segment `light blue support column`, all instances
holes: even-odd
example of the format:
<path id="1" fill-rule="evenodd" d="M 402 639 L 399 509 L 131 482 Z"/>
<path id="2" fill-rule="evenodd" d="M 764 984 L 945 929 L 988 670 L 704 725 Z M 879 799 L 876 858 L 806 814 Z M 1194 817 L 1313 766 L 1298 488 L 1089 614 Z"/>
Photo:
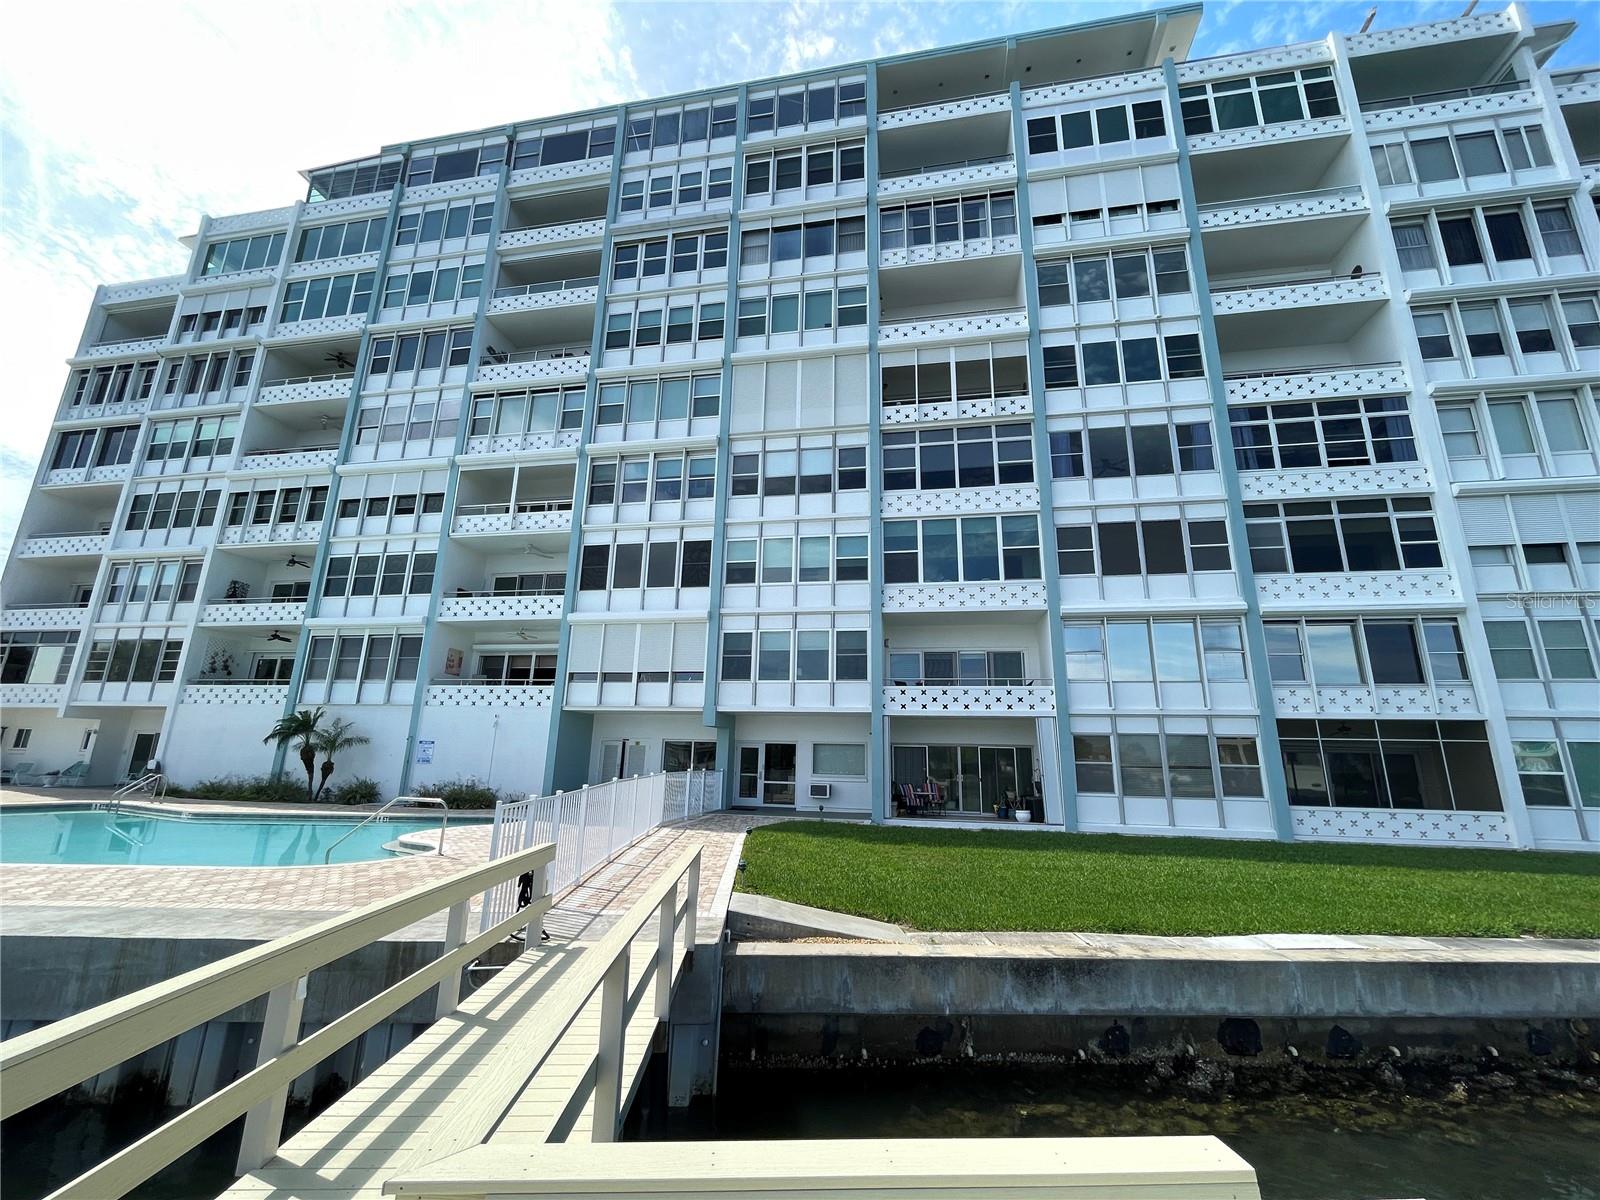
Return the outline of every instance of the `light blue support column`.
<path id="1" fill-rule="evenodd" d="M 626 149 L 627 106 L 617 108 L 613 160 L 608 186 L 605 229 L 598 277 L 596 310 L 591 339 L 590 365 L 585 386 L 584 419 L 575 463 L 573 508 L 562 622 L 560 632 L 542 791 L 568 790 L 586 783 L 594 717 L 588 712 L 567 714 L 563 710 L 570 641 L 570 615 L 574 611 L 582 544 L 582 529 L 587 490 L 587 448 L 593 436 L 596 402 L 596 370 L 601 360 L 613 244 L 613 226 L 620 173 Z"/>
<path id="2" fill-rule="evenodd" d="M 1276 725 L 1275 706 L 1258 595 L 1249 552 L 1248 533 L 1242 506 L 1242 491 L 1233 452 L 1225 385 L 1186 137 L 1183 131 L 1178 79 L 1173 60 L 1169 57 L 1162 63 L 1169 93 L 1169 115 L 1178 149 L 1182 200 L 1189 228 L 1188 242 L 1192 282 L 1197 298 L 1206 375 L 1213 411 L 1216 465 L 1223 483 L 1233 564 L 1246 609 L 1244 626 L 1250 673 L 1259 712 L 1259 745 L 1264 783 L 1277 840 L 1292 841 L 1292 817 L 1288 802 L 1286 779 Z"/>
<path id="3" fill-rule="evenodd" d="M 1046 617 L 1055 703 L 1057 778 L 1060 794 L 1062 827 L 1068 831 L 1077 829 L 1077 797 L 1070 727 L 1059 577 L 1055 555 L 1052 480 L 1043 367 L 1036 263 L 1031 233 L 1031 209 L 1027 182 L 1025 125 L 1020 83 L 1012 82 L 1010 89 L 1013 152 L 1017 165 L 1016 209 L 1023 268 L 1023 285 L 1028 321 L 1028 375 L 1033 414 L 1034 473 L 1040 496 L 1040 547 L 1042 575 L 1048 600 Z M 1009 48 L 1014 55 L 1014 39 Z"/>
<path id="4" fill-rule="evenodd" d="M 436 549 L 435 576 L 419 652 L 418 673 L 406 738 L 399 794 L 409 794 L 416 741 L 429 683 L 427 669 L 434 641 L 444 578 L 443 565 L 452 527 L 460 470 L 460 457 L 464 452 L 470 425 L 472 404 L 471 387 L 480 363 L 488 305 L 493 293 L 498 263 L 497 244 L 507 206 L 507 194 L 514 129 L 507 127 L 507 157 L 500 166 L 478 306 L 474 321 L 467 380 L 461 388 L 461 404 L 454 450 L 449 466 L 440 532 Z"/>
<path id="5" fill-rule="evenodd" d="M 881 314 L 879 267 L 881 254 L 878 199 L 878 152 L 877 141 L 878 99 L 876 63 L 868 64 L 866 84 L 867 120 L 865 167 L 867 186 L 867 214 L 866 218 L 868 285 L 868 436 L 867 473 L 871 519 L 869 545 L 869 616 L 868 649 L 870 707 L 868 781 L 872 820 L 881 824 L 892 810 L 889 800 L 891 750 L 883 701 L 887 646 L 883 628 L 883 549 L 881 439 L 881 379 L 879 337 Z"/>
<path id="6" fill-rule="evenodd" d="M 723 773 L 719 807 L 731 807 L 736 778 L 732 758 L 734 715 L 718 713 L 717 692 L 720 674 L 721 607 L 725 567 L 725 528 L 728 496 L 730 488 L 732 380 L 732 354 L 735 340 L 738 285 L 740 266 L 740 213 L 743 201 L 743 160 L 747 121 L 747 85 L 741 84 L 737 96 L 737 125 L 729 224 L 727 282 L 725 297 L 723 352 L 720 372 L 721 384 L 716 455 L 711 572 L 707 620 L 703 707 L 703 723 L 717 730 L 717 768 Z"/>
<path id="7" fill-rule="evenodd" d="M 380 311 L 384 280 L 393 242 L 403 184 L 397 181 L 391 195 L 382 245 L 374 272 L 374 287 L 358 351 L 350 395 L 348 399 L 339 451 L 329 479 L 329 490 L 317 547 L 309 573 L 310 580 L 305 611 L 307 621 L 318 614 L 320 587 L 335 521 L 341 477 L 338 468 L 347 461 L 355 433 L 361 390 L 370 356 L 371 326 Z M 297 644 L 283 712 L 286 717 L 295 711 L 308 657 L 310 634 L 309 624 L 303 624 Z M 275 779 L 281 775 L 288 747 L 280 744 L 275 751 L 271 775 Z M 286 240 L 285 254 L 292 252 Z"/>

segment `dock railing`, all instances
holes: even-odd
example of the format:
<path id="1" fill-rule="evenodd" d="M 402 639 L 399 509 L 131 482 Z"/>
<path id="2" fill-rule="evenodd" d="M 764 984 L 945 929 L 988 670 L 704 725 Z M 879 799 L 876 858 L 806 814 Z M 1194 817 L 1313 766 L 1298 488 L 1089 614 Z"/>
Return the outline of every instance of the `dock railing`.
<path id="1" fill-rule="evenodd" d="M 721 789 L 721 772 L 703 769 L 628 777 L 496 806 L 489 850 L 491 861 L 543 842 L 555 845 L 555 856 L 546 877 L 550 893 L 557 894 L 658 826 L 692 818 L 718 806 Z M 485 892 L 480 927 L 486 929 L 514 909 L 520 885 L 512 878 Z"/>
<path id="2" fill-rule="evenodd" d="M 267 997 L 256 1067 L 58 1190 L 54 1197 L 102 1200 L 121 1196 L 239 1117 L 246 1117 L 238 1163 L 240 1174 L 266 1163 L 278 1150 L 289 1087 L 296 1078 L 436 986 L 435 1019 L 458 1007 L 463 969 L 493 945 L 539 921 L 550 905 L 549 890 L 539 882 L 555 855 L 554 845 L 537 844 L 223 959 L 0 1043 L 0 1118 L 7 1118 L 133 1057 L 263 996 Z M 441 956 L 304 1038 L 299 1035 L 309 973 L 443 910 L 449 910 Z M 501 915 L 474 937 L 467 937 L 470 901 L 479 892 L 532 872 L 531 903 Z"/>

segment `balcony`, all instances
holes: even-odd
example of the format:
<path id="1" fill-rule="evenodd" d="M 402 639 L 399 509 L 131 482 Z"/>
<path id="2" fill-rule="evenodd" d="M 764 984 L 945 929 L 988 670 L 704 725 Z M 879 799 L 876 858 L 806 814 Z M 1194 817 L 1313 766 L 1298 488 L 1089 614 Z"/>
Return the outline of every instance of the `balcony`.
<path id="1" fill-rule="evenodd" d="M 1397 362 L 1366 364 L 1336 364 L 1321 366 L 1304 366 L 1228 373 L 1225 377 L 1226 397 L 1229 403 L 1257 403 L 1287 400 L 1302 400 L 1400 393 L 1409 392 L 1408 376 L 1403 366 Z"/>
<path id="2" fill-rule="evenodd" d="M 604 238 L 605 218 L 598 217 L 590 219 L 531 226 L 502 231 L 497 241 L 497 249 L 502 256 L 518 251 L 551 247 L 567 247 L 575 243 L 596 242 Z"/>
<path id="3" fill-rule="evenodd" d="M 306 341 L 314 338 L 353 334 L 359 335 L 367 325 L 367 314 L 363 312 L 275 324 L 272 328 L 272 340 L 277 343 Z"/>
<path id="4" fill-rule="evenodd" d="M 1359 184 L 1224 201 L 1202 205 L 1199 210 L 1199 224 L 1203 230 L 1259 226 L 1264 223 L 1291 222 L 1347 214 L 1366 214 L 1371 206 Z"/>
<path id="5" fill-rule="evenodd" d="M 881 499 L 881 513 L 884 518 L 899 517 L 955 515 L 981 513 L 1038 512 L 1040 505 L 1040 491 L 1034 483 L 1005 486 L 940 490 L 910 490 L 885 492 Z"/>
<path id="6" fill-rule="evenodd" d="M 75 485 L 119 483 L 127 479 L 132 471 L 131 462 L 107 465 L 76 468 L 59 468 L 48 471 L 42 481 L 42 486 L 54 487 Z"/>
<path id="7" fill-rule="evenodd" d="M 79 604 L 67 603 L 19 604 L 8 604 L 0 613 L 0 629 L 11 630 L 30 630 L 41 629 L 62 630 L 81 629 L 85 623 L 87 614 L 87 603 Z"/>
<path id="8" fill-rule="evenodd" d="M 912 584 L 890 584 L 883 587 L 883 612 L 890 613 L 974 612 L 992 615 L 997 611 L 1026 609 L 1044 611 L 1047 607 L 1047 593 L 1043 582 L 990 583 Z"/>
<path id="9" fill-rule="evenodd" d="M 424 707 L 547 709 L 553 706 L 553 687 L 545 683 L 507 683 L 498 679 L 461 678 L 445 676 L 430 680 L 424 695 Z"/>
<path id="10" fill-rule="evenodd" d="M 255 403 L 264 406 L 302 402 L 347 401 L 354 385 L 354 372 L 336 372 L 325 374 L 290 377 L 263 383 Z"/>
<path id="11" fill-rule="evenodd" d="M 494 621 L 560 620 L 564 610 L 564 589 L 545 588 L 507 591 L 468 591 L 461 589 L 441 598 L 438 614 L 438 620 L 451 622 Z"/>
<path id="12" fill-rule="evenodd" d="M 1025 335 L 1028 331 L 1028 318 L 1026 309 L 1006 310 L 985 309 L 971 312 L 937 315 L 921 318 L 902 318 L 898 322 L 880 325 L 879 345 L 931 341 L 957 341 L 1009 335 Z"/>
<path id="13" fill-rule="evenodd" d="M 939 190 L 956 190 L 977 185 L 995 185 L 1015 182 L 1017 175 L 1015 157 L 1008 153 L 960 160 L 934 162 L 901 169 L 897 172 L 879 174 L 878 197 L 901 196 Z"/>
<path id="14" fill-rule="evenodd" d="M 1430 492 L 1434 489 L 1428 467 L 1420 463 L 1397 463 L 1370 467 L 1295 468 L 1284 470 L 1240 472 L 1241 497 L 1246 501 L 1308 498 L 1317 499 L 1333 496 L 1357 497 L 1400 492 Z"/>
<path id="15" fill-rule="evenodd" d="M 883 710 L 887 716 L 965 716 L 1052 717 L 1056 715 L 1054 686 L 1042 680 L 987 680 L 950 683 L 922 681 L 883 687 Z"/>
<path id="16" fill-rule="evenodd" d="M 0 684 L 0 707 L 9 710 L 18 708 L 39 707 L 58 708 L 66 698 L 66 684 L 16 683 L 12 684 Z"/>
<path id="17" fill-rule="evenodd" d="M 569 498 L 481 504 L 458 505 L 451 529 L 453 535 L 468 535 L 553 532 L 566 533 L 571 531 L 573 502 Z"/>
<path id="18" fill-rule="evenodd" d="M 1362 122 L 1367 131 L 1440 123 L 1461 119 L 1480 119 L 1504 113 L 1532 111 L 1540 107 L 1539 95 L 1524 81 L 1508 81 L 1489 85 L 1464 87 L 1410 95 L 1402 95 L 1361 102 Z"/>
<path id="19" fill-rule="evenodd" d="M 1559 103 L 1563 105 L 1596 102 L 1600 102 L 1600 67 L 1589 67 L 1581 69 L 1559 72 L 1553 72 L 1551 78 Z"/>
<path id="20" fill-rule="evenodd" d="M 316 544 L 321 540 L 322 525 L 321 521 L 315 522 L 272 524 L 255 524 L 225 527 L 216 541 L 219 546 L 238 546 L 279 545 L 286 546 Z"/>
<path id="21" fill-rule="evenodd" d="M 23 540 L 17 554 L 17 558 L 34 558 L 102 555 L 106 551 L 109 540 L 109 527 L 94 531 L 65 532 L 31 536 Z"/>
<path id="22" fill-rule="evenodd" d="M 152 401 L 148 398 L 129 400 L 113 403 L 65 405 L 58 413 L 56 419 L 58 423 L 133 417 L 141 417 L 150 409 Z"/>
<path id="23" fill-rule="evenodd" d="M 1482 717 L 1480 704 L 1475 688 L 1469 683 L 1434 686 L 1351 686 L 1319 687 L 1304 685 L 1274 685 L 1274 709 L 1279 717 L 1345 716 L 1358 717 L 1394 716 L 1399 717 L 1433 716 L 1449 719 Z"/>
<path id="24" fill-rule="evenodd" d="M 1278 310 L 1359 303 L 1368 304 L 1389 299 L 1388 282 L 1381 273 L 1371 273 L 1358 276 L 1309 278 L 1296 280 L 1240 284 L 1213 289 L 1211 296 L 1214 315 L 1218 317 L 1245 315 Z"/>
<path id="25" fill-rule="evenodd" d="M 202 625 L 229 626 L 299 626 L 305 618 L 306 602 L 302 600 L 281 600 L 240 598 L 208 602 L 201 610 L 198 623 Z"/>
<path id="26" fill-rule="evenodd" d="M 589 275 L 496 287 L 489 306 L 489 313 L 495 315 L 572 306 L 594 307 L 598 301 L 598 276 Z"/>
<path id="27" fill-rule="evenodd" d="M 912 104 L 880 110 L 878 117 L 878 130 L 888 130 L 917 125 L 923 125 L 986 114 L 1011 112 L 1009 92 L 990 92 L 927 103 Z"/>
<path id="28" fill-rule="evenodd" d="M 287 473 L 330 470 L 336 463 L 340 447 L 337 443 L 323 445 L 251 451 L 241 455 L 237 470 L 246 473 Z"/>
<path id="29" fill-rule="evenodd" d="M 1460 589 L 1453 575 L 1447 571 L 1407 571 L 1354 574 L 1301 575 L 1293 574 L 1256 574 L 1256 586 L 1263 611 L 1348 610 L 1352 607 L 1383 606 L 1391 608 L 1457 606 L 1462 602 Z"/>
<path id="30" fill-rule="evenodd" d="M 880 411 L 880 425 L 887 426 L 930 424 L 960 420 L 989 419 L 1032 414 L 1033 409 L 1031 396 L 1025 393 L 1011 396 L 986 396 L 927 403 L 910 402 L 896 403 L 885 401 Z"/>
<path id="31" fill-rule="evenodd" d="M 590 356 L 586 345 L 510 351 L 487 349 L 481 357 L 473 382 L 477 384 L 494 384 L 500 386 L 515 384 L 586 380 L 590 369 Z"/>
<path id="32" fill-rule="evenodd" d="M 155 351 L 167 343 L 167 334 L 163 332 L 156 335 L 146 334 L 130 337 L 121 337 L 93 343 L 84 349 L 78 357 L 84 359 L 97 359 L 140 354 Z"/>
<path id="33" fill-rule="evenodd" d="M 1470 48 L 1449 44 L 1479 39 L 1493 39 L 1497 42 L 1517 32 L 1517 18 L 1510 10 L 1503 10 L 1398 28 L 1351 34 L 1346 39 L 1347 53 L 1353 58 L 1415 49 L 1439 47 L 1449 51 L 1464 52 Z"/>
<path id="34" fill-rule="evenodd" d="M 179 697 L 179 704 L 206 706 L 246 706 L 282 710 L 289 700 L 288 684 L 234 679 L 201 679 L 186 682 Z"/>
<path id="35" fill-rule="evenodd" d="M 553 184 L 559 184 L 570 180 L 603 176 L 608 176 L 612 166 L 612 156 L 601 157 L 527 168 L 511 172 L 507 184 L 509 190 L 518 190 Z"/>

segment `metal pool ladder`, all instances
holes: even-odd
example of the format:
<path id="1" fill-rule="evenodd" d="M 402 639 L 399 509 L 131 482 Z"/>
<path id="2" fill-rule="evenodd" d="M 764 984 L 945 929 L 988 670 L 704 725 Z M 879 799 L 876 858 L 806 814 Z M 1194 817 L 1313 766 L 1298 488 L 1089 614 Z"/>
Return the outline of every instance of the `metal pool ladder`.
<path id="1" fill-rule="evenodd" d="M 164 799 L 167 789 L 167 779 L 162 772 L 152 772 L 122 786 L 115 791 L 106 805 L 106 811 L 113 813 L 120 811 L 122 800 L 128 796 L 141 793 L 148 793 L 154 801 Z"/>
<path id="2" fill-rule="evenodd" d="M 380 818 L 392 807 L 402 804 L 437 805 L 443 812 L 437 853 L 442 856 L 449 816 L 449 808 L 442 799 L 422 796 L 397 796 L 386 803 L 331 844 L 325 853 L 324 864 L 329 865 L 333 853 L 340 845 L 366 825 Z"/>

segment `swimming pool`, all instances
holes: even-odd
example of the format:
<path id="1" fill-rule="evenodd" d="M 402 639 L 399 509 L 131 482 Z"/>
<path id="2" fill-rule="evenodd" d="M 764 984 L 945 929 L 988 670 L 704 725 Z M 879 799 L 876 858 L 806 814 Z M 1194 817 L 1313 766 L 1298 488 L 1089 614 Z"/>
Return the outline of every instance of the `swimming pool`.
<path id="1" fill-rule="evenodd" d="M 197 866 L 274 866 L 322 865 L 327 849 L 357 825 L 364 815 L 321 819 L 202 816 L 157 816 L 142 812 L 110 812 L 81 809 L 0 810 L 0 863 Z M 367 824 L 338 846 L 331 861 L 339 864 L 393 857 L 383 847 L 406 833 L 439 828 L 440 817 L 383 819 Z"/>

